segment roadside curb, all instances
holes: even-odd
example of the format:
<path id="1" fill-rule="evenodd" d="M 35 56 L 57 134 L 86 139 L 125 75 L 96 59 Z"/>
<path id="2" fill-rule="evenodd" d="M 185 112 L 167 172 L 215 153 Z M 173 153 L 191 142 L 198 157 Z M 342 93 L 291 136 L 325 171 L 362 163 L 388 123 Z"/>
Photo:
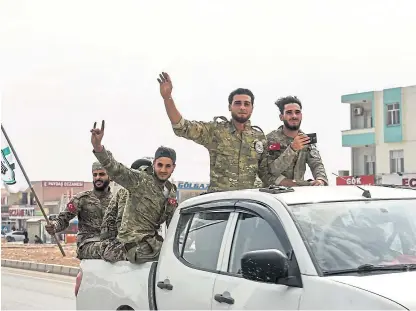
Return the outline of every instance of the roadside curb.
<path id="1" fill-rule="evenodd" d="M 34 262 L 15 260 L 1 259 L 1 266 L 4 267 L 20 269 L 35 271 L 40 272 L 50 273 L 62 275 L 72 276 L 76 277 L 80 269 L 76 267 L 59 265 L 51 264 L 47 264 Z"/>

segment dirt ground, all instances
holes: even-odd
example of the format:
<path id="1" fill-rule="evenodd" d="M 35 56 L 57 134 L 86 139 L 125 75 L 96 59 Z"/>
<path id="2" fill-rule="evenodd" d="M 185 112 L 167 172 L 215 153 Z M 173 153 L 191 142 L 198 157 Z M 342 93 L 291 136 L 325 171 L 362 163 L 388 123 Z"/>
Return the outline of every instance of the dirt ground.
<path id="1" fill-rule="evenodd" d="M 1 259 L 6 259 L 27 261 L 31 261 L 41 263 L 64 265 L 69 266 L 78 267 L 80 262 L 76 257 L 76 248 L 75 244 L 62 245 L 63 248 L 66 255 L 67 256 L 63 257 L 60 251 L 58 246 L 54 244 L 46 244 L 42 245 L 34 244 L 16 244 L 4 243 L 2 240 L 1 247 Z"/>

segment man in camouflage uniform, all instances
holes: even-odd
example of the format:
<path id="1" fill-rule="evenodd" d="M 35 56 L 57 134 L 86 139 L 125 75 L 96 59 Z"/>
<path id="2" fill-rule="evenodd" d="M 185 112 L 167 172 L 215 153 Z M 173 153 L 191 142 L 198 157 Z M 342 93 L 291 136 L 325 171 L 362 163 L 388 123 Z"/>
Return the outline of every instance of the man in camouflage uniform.
<path id="1" fill-rule="evenodd" d="M 252 126 L 249 120 L 253 111 L 254 95 L 250 90 L 240 88 L 230 93 L 228 100 L 228 106 L 232 119 L 228 121 L 226 117 L 215 117 L 212 122 L 191 121 L 184 119 L 176 107 L 171 95 L 173 87 L 171 79 L 167 73 L 162 73 L 158 79 L 160 86 L 160 92 L 163 99 L 167 113 L 172 125 L 174 133 L 178 136 L 194 141 L 208 149 L 210 158 L 210 183 L 208 192 L 256 188 L 255 182 L 257 176 L 265 183 L 274 183 L 276 179 L 270 172 L 264 148 L 266 144 L 266 136 L 258 126 Z"/>
<path id="2" fill-rule="evenodd" d="M 314 144 L 310 144 L 310 138 L 304 133 L 300 129 L 302 118 L 302 105 L 300 101 L 297 97 L 288 96 L 280 99 L 275 103 L 280 111 L 280 119 L 284 124 L 277 129 L 271 132 L 267 136 L 267 142 L 268 160 L 270 164 L 270 172 L 277 177 L 275 184 L 285 186 L 317 186 L 328 185 L 328 180 L 323 163 L 318 150 Z M 310 168 L 313 176 L 315 180 L 309 181 L 304 181 L 304 175 L 306 171 L 306 163 Z"/>
<path id="3" fill-rule="evenodd" d="M 124 188 L 120 188 L 110 202 L 103 218 L 101 229 L 101 257 L 105 260 L 111 262 L 126 260 L 125 254 L 123 251 L 124 245 L 116 239 L 119 231 L 125 207 L 130 196 L 129 191 Z M 151 161 L 146 159 L 138 159 L 131 165 L 131 169 L 142 171 L 146 171 L 148 174 L 152 174 L 153 170 Z"/>
<path id="4" fill-rule="evenodd" d="M 92 166 L 93 181 L 94 189 L 77 193 L 68 203 L 64 211 L 59 214 L 56 219 L 50 222 L 50 225 L 45 225 L 46 231 L 51 235 L 64 230 L 69 226 L 69 221 L 77 216 L 78 220 L 77 247 L 77 258 L 81 259 L 101 259 L 100 250 L 100 234 L 102 219 L 106 209 L 112 197 L 112 194 L 109 186 L 110 180 L 106 170 L 99 162 L 95 162 Z"/>
<path id="5" fill-rule="evenodd" d="M 91 131 L 92 135 L 91 140 L 93 147 L 93 153 L 108 172 L 109 176 L 117 183 L 123 187 L 128 191 L 129 197 L 127 198 L 117 239 L 124 247 L 120 250 L 125 253 L 128 260 L 133 263 L 142 263 L 150 261 L 156 261 L 159 256 L 163 241 L 163 237 L 159 235 L 158 231 L 161 225 L 165 222 L 168 227 L 177 206 L 176 194 L 177 190 L 176 186 L 168 180 L 175 169 L 176 164 L 176 153 L 173 149 L 165 147 L 160 147 L 156 150 L 153 162 L 153 172 L 150 174 L 144 171 L 133 170 L 116 161 L 111 152 L 106 149 L 101 143 L 104 133 L 104 120 L 100 129 L 94 127 Z M 113 257 L 123 258 L 122 255 Z"/>

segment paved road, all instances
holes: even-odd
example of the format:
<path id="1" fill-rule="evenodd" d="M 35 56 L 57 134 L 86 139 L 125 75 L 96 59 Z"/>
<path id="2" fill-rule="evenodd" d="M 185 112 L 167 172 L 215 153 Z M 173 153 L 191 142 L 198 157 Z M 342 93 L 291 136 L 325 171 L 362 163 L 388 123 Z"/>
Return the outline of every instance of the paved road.
<path id="1" fill-rule="evenodd" d="M 75 278 L 71 277 L 31 271 L 1 267 L 1 310 L 75 310 L 75 298 L 74 294 Z"/>

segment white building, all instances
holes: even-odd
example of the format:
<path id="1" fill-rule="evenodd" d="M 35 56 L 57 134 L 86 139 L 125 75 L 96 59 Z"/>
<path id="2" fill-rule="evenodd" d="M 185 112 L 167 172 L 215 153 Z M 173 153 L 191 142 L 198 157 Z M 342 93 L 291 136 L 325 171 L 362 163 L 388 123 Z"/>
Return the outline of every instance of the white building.
<path id="1" fill-rule="evenodd" d="M 362 184 L 380 183 L 393 184 L 405 184 L 416 188 L 416 84 L 415 86 L 403 87 L 345 95 L 341 96 L 341 101 L 350 105 L 351 128 L 342 132 L 342 146 L 351 148 L 351 176 L 359 177 Z M 337 184 L 345 184 L 345 180 L 351 182 L 351 178 L 345 177 L 337 180 Z"/>

